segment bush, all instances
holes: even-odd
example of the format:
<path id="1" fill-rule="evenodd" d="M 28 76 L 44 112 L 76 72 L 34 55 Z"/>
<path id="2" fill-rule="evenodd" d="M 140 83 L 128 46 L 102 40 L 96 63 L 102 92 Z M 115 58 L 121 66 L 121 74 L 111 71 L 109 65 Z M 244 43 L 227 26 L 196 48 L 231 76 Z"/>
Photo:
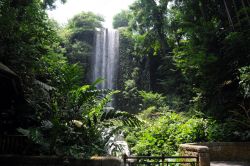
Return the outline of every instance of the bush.
<path id="1" fill-rule="evenodd" d="M 33 126 L 26 129 L 19 128 L 18 131 L 29 138 L 38 147 L 34 147 L 37 151 L 37 153 L 48 155 L 52 155 L 67 156 L 77 158 L 87 158 L 97 154 L 100 155 L 106 154 L 105 145 L 111 135 L 109 133 L 105 135 L 105 128 L 113 129 L 110 133 L 117 131 L 124 126 L 136 126 L 140 123 L 136 117 L 125 112 L 110 110 L 104 110 L 105 106 L 111 99 L 112 94 L 117 93 L 117 91 L 101 90 L 96 89 L 95 84 L 91 85 L 85 85 L 69 92 L 65 100 L 64 107 L 62 108 L 56 99 L 52 98 L 51 102 L 48 106 L 49 115 L 41 115 L 41 117 L 37 118 L 37 126 Z"/>
<path id="2" fill-rule="evenodd" d="M 149 92 L 143 91 L 139 91 L 140 96 L 142 97 L 143 105 L 142 104 L 143 108 L 144 109 L 145 109 L 152 106 L 158 107 L 157 108 L 166 106 L 166 97 L 165 97 L 158 93 Z"/>
<path id="3" fill-rule="evenodd" d="M 191 118 L 189 119 L 183 115 L 172 112 L 167 112 L 163 114 L 165 115 L 159 117 L 155 119 L 148 119 L 142 127 L 135 132 L 131 133 L 127 136 L 127 140 L 132 147 L 131 149 L 133 154 L 140 155 L 174 155 L 177 151 L 178 145 L 182 143 L 193 142 L 206 141 L 206 134 L 207 120 L 200 118 Z"/>
<path id="4" fill-rule="evenodd" d="M 233 135 L 232 131 L 232 127 L 230 127 L 229 123 L 220 123 L 220 124 L 216 121 L 211 119 L 207 119 L 194 117 L 189 117 L 184 114 L 180 114 L 170 111 L 163 113 L 159 116 L 154 116 L 152 119 L 152 111 L 156 107 L 150 107 L 140 114 L 140 116 L 144 121 L 144 125 L 135 131 L 130 132 L 126 138 L 131 148 L 133 154 L 138 155 L 173 155 L 177 153 L 178 148 L 179 144 L 196 142 L 219 141 L 227 141 L 231 139 Z"/>

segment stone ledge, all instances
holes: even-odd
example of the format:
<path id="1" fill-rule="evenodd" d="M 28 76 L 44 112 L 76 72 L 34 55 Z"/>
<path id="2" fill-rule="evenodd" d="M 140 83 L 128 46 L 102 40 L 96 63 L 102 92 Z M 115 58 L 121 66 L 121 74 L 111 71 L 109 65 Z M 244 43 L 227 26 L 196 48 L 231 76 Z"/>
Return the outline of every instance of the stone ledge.
<path id="1" fill-rule="evenodd" d="M 181 144 L 180 147 L 181 149 L 185 149 L 189 151 L 203 153 L 209 152 L 209 148 L 206 146 L 191 144 Z"/>
<path id="2" fill-rule="evenodd" d="M 195 156 L 199 157 L 199 166 L 210 166 L 210 161 L 242 161 L 240 162 L 246 161 L 250 162 L 250 142 L 206 142 L 204 143 L 194 143 L 182 144 L 179 146 L 179 150 L 182 156 L 183 155 Z"/>

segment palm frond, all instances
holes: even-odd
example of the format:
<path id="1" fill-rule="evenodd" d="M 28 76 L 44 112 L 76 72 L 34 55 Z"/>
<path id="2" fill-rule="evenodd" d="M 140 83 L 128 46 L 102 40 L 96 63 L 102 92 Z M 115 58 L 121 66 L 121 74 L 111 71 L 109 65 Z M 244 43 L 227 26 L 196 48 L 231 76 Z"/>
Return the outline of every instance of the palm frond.
<path id="1" fill-rule="evenodd" d="M 50 91 L 52 91 L 56 89 L 56 88 L 53 87 L 45 83 L 38 80 L 35 80 L 34 83 L 38 85 L 44 89 L 49 92 Z"/>
<path id="2" fill-rule="evenodd" d="M 117 120 L 121 121 L 123 124 L 123 125 L 132 127 L 139 126 L 140 126 L 142 122 L 134 115 L 127 112 L 122 111 L 110 110 L 106 110 L 108 111 L 103 112 L 101 116 L 100 121 Z"/>

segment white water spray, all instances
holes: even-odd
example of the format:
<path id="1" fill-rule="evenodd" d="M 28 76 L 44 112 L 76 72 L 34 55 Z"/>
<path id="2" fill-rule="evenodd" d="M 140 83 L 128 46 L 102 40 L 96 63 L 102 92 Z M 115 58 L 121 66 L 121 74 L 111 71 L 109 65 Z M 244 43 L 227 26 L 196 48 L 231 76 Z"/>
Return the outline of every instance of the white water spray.
<path id="1" fill-rule="evenodd" d="M 93 55 L 92 57 L 92 82 L 93 82 L 99 78 L 105 79 L 104 80 L 104 81 L 97 85 L 97 88 L 102 89 L 115 89 L 116 82 L 117 76 L 117 72 L 119 53 L 119 34 L 117 30 L 109 29 L 104 29 L 104 28 L 99 31 L 96 32 L 95 51 L 94 57 Z"/>
<path id="2" fill-rule="evenodd" d="M 92 82 L 96 81 L 99 78 L 105 79 L 101 83 L 97 85 L 98 90 L 99 89 L 116 89 L 117 75 L 118 64 L 119 54 L 119 34 L 118 30 L 108 29 L 104 29 L 104 28 L 96 32 L 95 45 L 95 52 L 91 59 L 92 63 Z M 121 134 L 111 136 L 108 141 L 106 145 L 106 150 L 109 155 L 112 155 L 119 156 L 123 154 L 130 155 L 130 154 L 127 142 L 124 139 L 123 133 L 119 133 Z M 105 138 L 108 134 L 109 136 L 112 129 L 110 128 L 103 132 L 103 137 Z M 112 102 L 107 105 L 112 107 Z"/>

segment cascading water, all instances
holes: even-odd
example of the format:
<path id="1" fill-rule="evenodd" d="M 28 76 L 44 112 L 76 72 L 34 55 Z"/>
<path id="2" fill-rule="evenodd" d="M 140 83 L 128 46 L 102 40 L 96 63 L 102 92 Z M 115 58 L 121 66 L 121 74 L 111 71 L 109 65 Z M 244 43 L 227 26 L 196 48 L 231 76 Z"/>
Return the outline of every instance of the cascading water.
<path id="1" fill-rule="evenodd" d="M 104 81 L 97 85 L 97 88 L 102 89 L 116 89 L 115 85 L 117 76 L 117 70 L 119 54 L 119 34 L 117 30 L 109 29 L 104 29 L 104 28 L 99 31 L 96 32 L 95 53 L 93 57 L 92 58 L 92 81 L 94 81 L 100 78 L 104 79 Z"/>
<path id="2" fill-rule="evenodd" d="M 96 32 L 95 49 L 95 54 L 93 55 L 91 59 L 92 63 L 92 82 L 96 81 L 99 78 L 105 79 L 101 83 L 97 85 L 98 90 L 99 89 L 114 89 L 116 88 L 117 76 L 118 62 L 119 56 L 119 32 L 116 30 L 103 28 L 99 31 Z M 109 138 L 109 140 L 106 145 L 106 150 L 108 154 L 113 155 L 119 151 L 121 151 L 118 153 L 121 153 L 129 155 L 129 150 L 127 142 L 124 139 L 122 134 L 118 134 L 120 135 L 113 135 L 113 136 Z M 108 127 L 107 131 L 103 131 L 103 136 L 105 139 L 106 135 L 110 135 L 110 133 L 112 129 Z M 112 107 L 112 102 L 107 105 Z"/>

